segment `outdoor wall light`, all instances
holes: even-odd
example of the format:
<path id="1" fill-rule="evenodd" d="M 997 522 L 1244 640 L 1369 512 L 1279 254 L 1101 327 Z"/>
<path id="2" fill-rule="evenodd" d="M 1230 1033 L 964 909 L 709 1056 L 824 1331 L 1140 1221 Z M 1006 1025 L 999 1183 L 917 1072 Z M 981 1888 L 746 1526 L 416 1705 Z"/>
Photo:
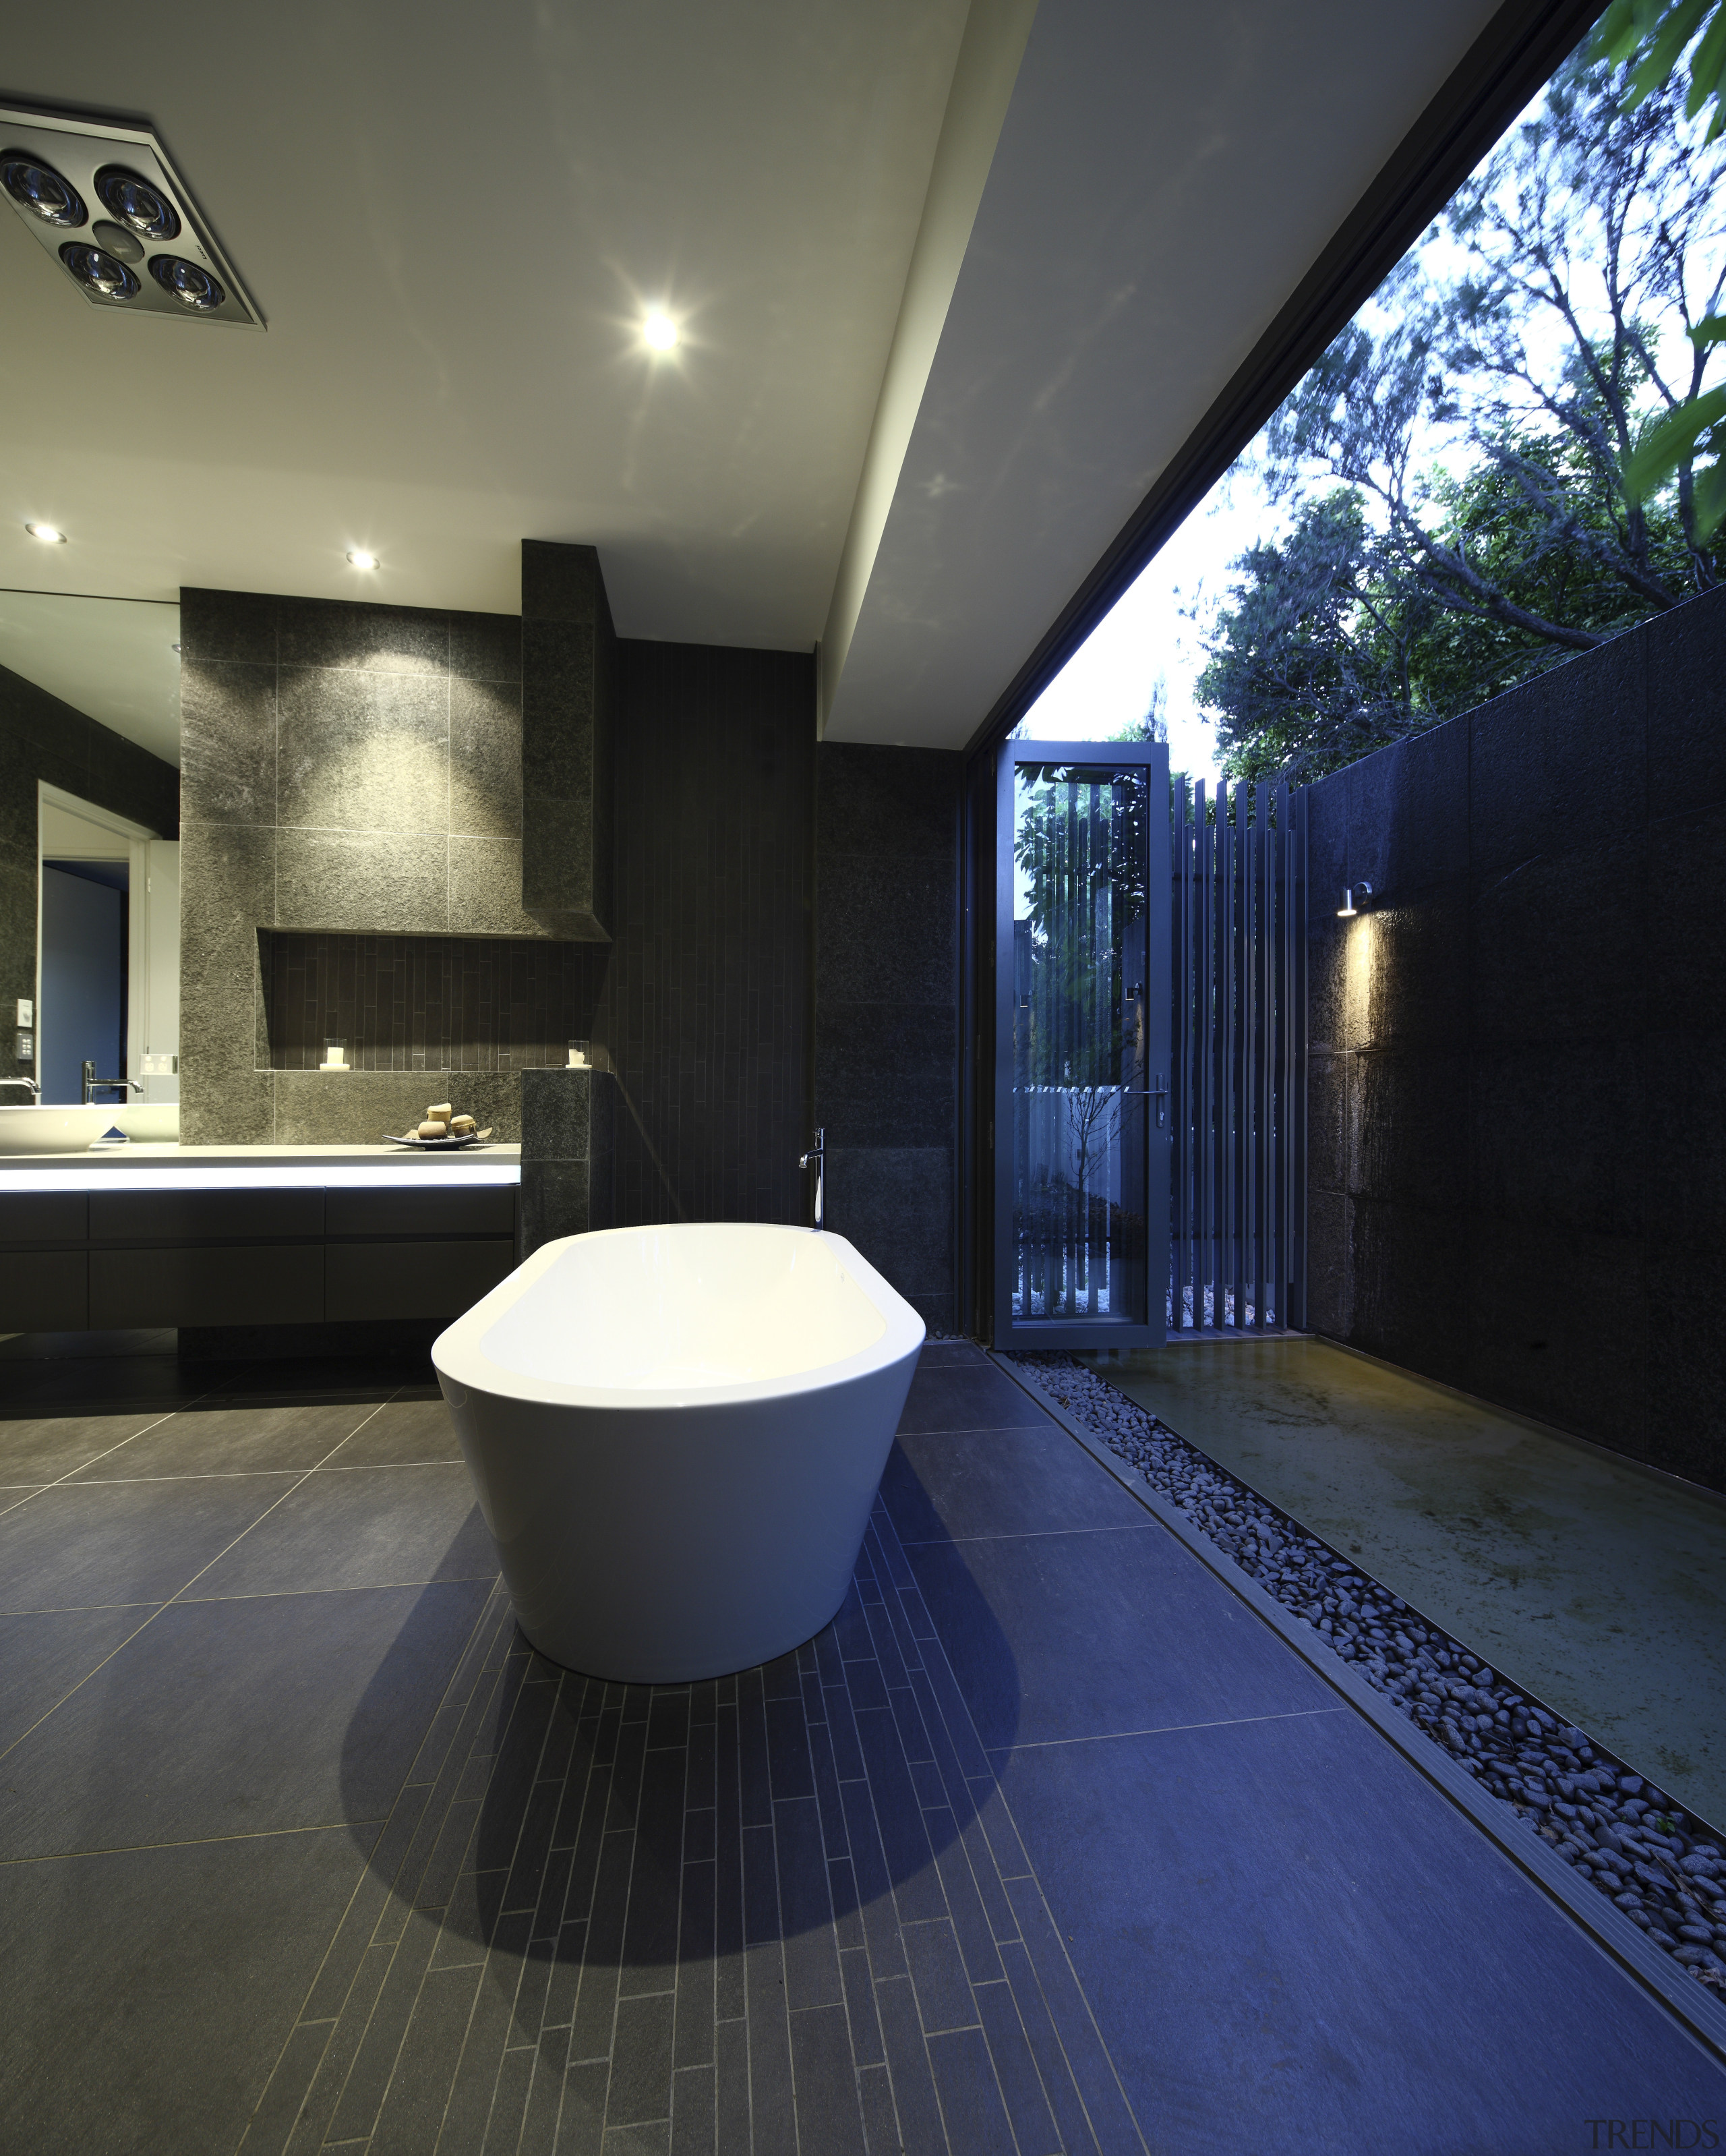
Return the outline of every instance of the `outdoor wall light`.
<path id="1" fill-rule="evenodd" d="M 1350 919 L 1356 917 L 1373 896 L 1373 887 L 1369 881 L 1364 880 L 1345 888 L 1344 903 L 1338 910 L 1338 917 Z"/>

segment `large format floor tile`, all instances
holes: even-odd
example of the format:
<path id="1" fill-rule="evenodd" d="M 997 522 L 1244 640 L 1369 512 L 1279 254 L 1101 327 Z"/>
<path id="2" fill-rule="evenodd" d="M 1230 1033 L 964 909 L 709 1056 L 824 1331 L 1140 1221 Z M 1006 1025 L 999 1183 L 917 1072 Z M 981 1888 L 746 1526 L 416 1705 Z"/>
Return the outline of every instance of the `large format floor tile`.
<path id="1" fill-rule="evenodd" d="M 293 1487 L 295 1478 L 284 1474 L 117 1483 L 60 1483 L 0 1517 L 0 1609 L 8 1611 L 156 1602 L 169 1599 L 191 1581 Z"/>
<path id="2" fill-rule="evenodd" d="M 269 1518 L 223 1557 L 197 1584 L 200 1596 L 267 1594 L 492 1576 L 498 1568 L 494 1548 L 476 1504 L 464 1466 L 436 1464 L 314 1474 L 298 1483 Z"/>
<path id="3" fill-rule="evenodd" d="M 1194 1560 L 1175 1537 L 1140 1508 L 1144 1525 L 910 1545 L 906 1555 L 986 1747 L 1064 1740 L 1329 1707 L 1336 1697 L 1257 1616 Z"/>
<path id="4" fill-rule="evenodd" d="M 0 1859 L 380 1820 L 389 1812 L 490 1589 L 489 1581 L 167 1605 L 11 1752 L 0 1786 Z"/>
<path id="5" fill-rule="evenodd" d="M 45 1485 L 110 1456 L 138 1431 L 147 1430 L 163 1419 L 161 1410 L 151 1409 L 136 1414 L 60 1417 L 10 1416 L 0 1420 L 0 1486 Z"/>
<path id="6" fill-rule="evenodd" d="M 882 1495 L 902 1540 L 908 1543 L 1072 1529 L 1145 1525 L 1145 1508 L 1059 1430 L 1047 1422 L 1041 1427 L 929 1434 L 902 1433 L 893 1449 L 882 1483 Z"/>
<path id="7" fill-rule="evenodd" d="M 958 1362 L 945 1358 L 920 1365 L 913 1379 L 899 1429 L 906 1432 L 1042 1426 L 1047 1421 L 1022 1389 L 994 1365 L 981 1357 Z"/>
<path id="8" fill-rule="evenodd" d="M 236 2149 L 365 1864 L 349 1830 L 342 1829 L 0 1866 L 0 1933 L 8 1943 L 0 1968 L 0 2147 L 38 2156 L 85 2156 L 109 2149 L 131 2156 L 217 2156 Z"/>
<path id="9" fill-rule="evenodd" d="M 160 1420 L 139 1435 L 106 1450 L 69 1479 L 78 1481 L 153 1479 L 177 1476 L 308 1470 L 329 1456 L 378 1409 L 369 1404 L 334 1403 L 259 1407 L 204 1403 Z"/>
<path id="10" fill-rule="evenodd" d="M 1266 2156 L 1327 2149 L 1442 2156 L 1478 2149 L 1521 2156 L 1585 2145 L 1585 2117 L 1718 2116 L 1726 2081 L 1674 2021 L 1613 1968 L 1574 1923 L 1348 1707 L 1327 1715 L 1015 1753 L 1001 1768 L 1001 1789 L 1150 2147 L 1176 2153 L 1234 2146 Z"/>
<path id="11" fill-rule="evenodd" d="M 0 1617 L 0 1753 L 3 1753 L 150 1618 L 156 1604 L 110 1608 L 74 1609 Z"/>
<path id="12" fill-rule="evenodd" d="M 431 1399 L 398 1399 L 379 1407 L 324 1464 L 332 1469 L 461 1461 L 462 1455 L 449 1414 L 441 1395 Z"/>

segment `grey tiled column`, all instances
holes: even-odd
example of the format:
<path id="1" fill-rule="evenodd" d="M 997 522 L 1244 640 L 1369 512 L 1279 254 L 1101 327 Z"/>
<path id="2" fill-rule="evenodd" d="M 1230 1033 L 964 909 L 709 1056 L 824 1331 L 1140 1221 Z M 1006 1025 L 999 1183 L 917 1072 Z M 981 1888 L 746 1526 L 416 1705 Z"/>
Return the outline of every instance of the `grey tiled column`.
<path id="1" fill-rule="evenodd" d="M 523 1070 L 520 1254 L 524 1258 L 548 1240 L 612 1225 L 616 1081 L 608 1071 L 556 1067 Z"/>
<path id="2" fill-rule="evenodd" d="M 617 648 L 597 551 L 593 547 L 525 540 L 522 550 L 522 908 L 556 936 L 603 942 L 610 939 L 612 892 L 612 741 L 617 694 Z"/>

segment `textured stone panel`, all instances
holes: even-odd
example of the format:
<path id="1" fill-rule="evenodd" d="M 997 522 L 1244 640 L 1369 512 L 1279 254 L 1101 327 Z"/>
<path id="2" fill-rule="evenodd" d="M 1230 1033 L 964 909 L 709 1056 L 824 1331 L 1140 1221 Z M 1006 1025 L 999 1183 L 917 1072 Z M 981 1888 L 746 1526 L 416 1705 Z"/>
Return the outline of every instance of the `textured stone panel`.
<path id="1" fill-rule="evenodd" d="M 1647 1152 L 1632 1139 L 1644 1132 L 1657 1157 L 1662 1136 L 1644 1096 L 1644 1040 L 1611 1036 L 1595 1041 L 1535 1042 L 1478 1050 L 1472 1060 L 1468 1108 L 1469 1202 L 1478 1217 L 1513 1220 L 1524 1226 L 1609 1235 L 1641 1235 L 1648 1225 L 1665 1224 L 1661 1209 L 1649 1204 Z"/>
<path id="2" fill-rule="evenodd" d="M 1350 1343 L 1411 1370 L 1446 1380 L 1466 1359 L 1469 1317 L 1469 1221 L 1462 1209 L 1432 1210 L 1405 1202 L 1388 1202 L 1357 1197 L 1350 1200 Z"/>
<path id="3" fill-rule="evenodd" d="M 815 1087 L 817 1122 L 827 1127 L 829 1142 L 840 1146 L 946 1147 L 955 1142 L 957 1012 L 953 1005 L 818 1002 L 816 1027 Z"/>
<path id="4" fill-rule="evenodd" d="M 182 587 L 180 592 L 180 637 L 182 661 L 243 663 L 274 667 L 277 659 L 277 601 L 269 595 Z"/>
<path id="5" fill-rule="evenodd" d="M 1658 909 L 1649 886 L 1649 845 L 1640 823 L 1627 818 L 1624 835 L 1615 844 L 1538 858 L 1476 878 L 1472 897 L 1470 1035 L 1478 1046 L 1564 1039 L 1579 1041 L 1642 1029 L 1652 1015 L 1648 992 L 1648 934 Z"/>
<path id="6" fill-rule="evenodd" d="M 1350 1059 L 1348 1103 L 1349 1190 L 1356 1196 L 1440 1210 L 1461 1210 L 1468 1200 L 1468 1063 L 1459 1048 L 1446 1052 L 1425 1050 L 1364 1050 Z"/>
<path id="7" fill-rule="evenodd" d="M 956 752 L 933 750 L 894 749 L 828 742 L 820 749 L 817 844 L 821 854 L 856 854 L 871 857 L 916 855 L 953 859 L 956 851 L 956 819 L 965 759 Z"/>
<path id="8" fill-rule="evenodd" d="M 181 673 L 181 803 L 186 821 L 258 826 L 274 824 L 276 817 L 275 672 L 272 666 L 182 660 Z"/>
<path id="9" fill-rule="evenodd" d="M 826 1224 L 846 1238 L 902 1295 L 950 1295 L 954 1279 L 954 1183 L 952 1152 L 946 1147 L 896 1148 L 871 1147 L 830 1150 L 827 1162 Z"/>
<path id="10" fill-rule="evenodd" d="M 279 690 L 278 817 L 282 825 L 371 832 L 447 831 L 449 809 L 449 719 L 448 685 L 442 678 L 282 666 Z"/>
<path id="11" fill-rule="evenodd" d="M 494 935 L 545 939 L 554 937 L 556 929 L 524 911 L 520 901 L 521 844 L 515 838 L 455 835 L 449 839 L 449 918 L 452 932 L 465 935 Z"/>
<path id="12" fill-rule="evenodd" d="M 820 869 L 822 910 L 817 928 L 818 972 L 822 997 L 834 1004 L 897 1002 L 910 1005 L 952 1002 L 956 991 L 955 864 L 919 856 L 876 861 L 858 855 L 823 858 Z"/>
<path id="13" fill-rule="evenodd" d="M 449 829 L 453 833 L 520 839 L 521 830 L 521 722 L 520 687 L 510 683 L 452 680 L 450 689 L 450 771 Z"/>
<path id="14" fill-rule="evenodd" d="M 1726 590 L 1716 590 L 1657 618 L 1635 634 L 1647 644 L 1647 732 L 1651 814 L 1678 805 L 1676 799 L 1662 798 L 1664 788 L 1678 782 L 1686 805 L 1726 803 Z"/>
<path id="15" fill-rule="evenodd" d="M 448 839 L 440 834 L 368 832 L 362 834 L 284 829 L 279 836 L 276 919 L 283 927 L 338 929 L 355 932 L 443 932 L 448 926 Z"/>
<path id="16" fill-rule="evenodd" d="M 519 616 L 453 611 L 448 617 L 449 633 L 449 670 L 453 680 L 519 685 L 520 680 L 521 623 Z"/>
<path id="17" fill-rule="evenodd" d="M 449 629 L 448 615 L 437 610 L 285 598 L 278 601 L 279 660 L 282 667 L 301 666 L 445 676 L 448 671 Z"/>

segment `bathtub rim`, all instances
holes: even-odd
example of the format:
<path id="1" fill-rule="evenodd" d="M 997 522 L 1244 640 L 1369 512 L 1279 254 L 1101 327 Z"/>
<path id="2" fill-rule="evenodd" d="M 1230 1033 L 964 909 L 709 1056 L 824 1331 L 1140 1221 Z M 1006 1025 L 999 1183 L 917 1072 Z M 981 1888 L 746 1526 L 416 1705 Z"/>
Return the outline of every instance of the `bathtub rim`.
<path id="1" fill-rule="evenodd" d="M 774 1222 L 651 1223 L 557 1238 L 543 1245 L 439 1335 L 430 1356 L 441 1383 L 459 1386 L 467 1393 L 532 1404 L 637 1413 L 740 1406 L 824 1391 L 886 1370 L 919 1353 L 928 1334 L 922 1317 L 845 1238 L 832 1232 Z M 718 1384 L 622 1389 L 565 1383 L 522 1373 L 484 1355 L 479 1343 L 486 1332 L 561 1255 L 579 1244 L 663 1235 L 694 1228 L 741 1228 L 776 1236 L 811 1237 L 819 1233 L 884 1323 L 882 1337 L 851 1356 L 779 1377 Z"/>

